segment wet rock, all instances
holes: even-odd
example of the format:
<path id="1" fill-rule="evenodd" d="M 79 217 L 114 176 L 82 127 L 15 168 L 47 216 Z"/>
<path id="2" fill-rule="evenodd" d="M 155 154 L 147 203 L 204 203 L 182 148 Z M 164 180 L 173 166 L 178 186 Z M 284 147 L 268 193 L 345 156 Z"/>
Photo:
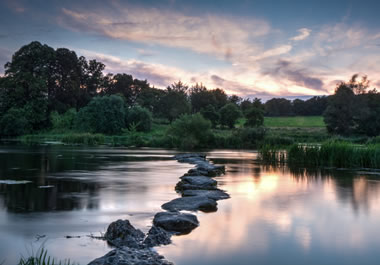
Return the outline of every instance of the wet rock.
<path id="1" fill-rule="evenodd" d="M 175 232 L 183 234 L 184 233 L 188 233 L 195 229 L 199 224 L 197 217 L 195 215 L 176 212 L 160 212 L 155 215 L 155 216 L 153 220 L 153 224 L 158 227 L 160 227 L 168 231 Z"/>
<path id="2" fill-rule="evenodd" d="M 142 242 L 145 236 L 143 232 L 133 227 L 128 220 L 117 220 L 109 225 L 105 234 L 104 237 L 109 243 L 117 247 L 126 246 L 133 248 L 142 248 Z"/>
<path id="3" fill-rule="evenodd" d="M 214 180 L 208 177 L 202 176 L 185 176 L 181 177 L 181 181 L 178 182 L 176 186 L 176 190 L 197 189 L 209 190 L 216 189 L 216 184 L 218 183 Z"/>
<path id="4" fill-rule="evenodd" d="M 221 165 L 215 165 L 211 164 L 206 161 L 197 164 L 197 168 L 196 168 L 198 171 L 207 172 L 207 176 L 214 177 L 212 176 L 217 176 L 225 173 L 225 166 Z"/>
<path id="5" fill-rule="evenodd" d="M 211 199 L 216 200 L 221 200 L 230 198 L 229 194 L 226 193 L 226 192 L 219 189 L 215 189 L 217 190 L 184 190 L 182 191 L 182 195 L 183 197 L 200 196 L 204 196 Z"/>
<path id="6" fill-rule="evenodd" d="M 193 196 L 189 197 L 184 197 L 173 199 L 173 200 L 162 205 L 162 209 L 172 212 L 185 210 L 190 211 L 195 211 L 200 210 L 204 212 L 212 212 L 217 210 L 217 205 L 216 201 L 205 196 Z"/>
<path id="7" fill-rule="evenodd" d="M 123 248 L 118 248 L 111 251 L 102 257 L 95 259 L 87 265 L 153 265 L 151 264 L 160 265 L 171 265 L 174 264 L 164 259 L 164 257 L 160 255 L 156 252 L 149 248 L 141 249 L 137 249 L 125 247 L 121 247 Z"/>
<path id="8" fill-rule="evenodd" d="M 184 176 L 208 176 L 208 172 L 206 171 L 204 171 L 196 169 L 190 169 L 186 174 L 185 172 Z"/>
<path id="9" fill-rule="evenodd" d="M 171 233 L 160 227 L 153 225 L 149 231 L 143 243 L 146 247 L 153 247 L 161 245 L 167 245 L 171 243 L 171 239 L 172 233 Z"/>

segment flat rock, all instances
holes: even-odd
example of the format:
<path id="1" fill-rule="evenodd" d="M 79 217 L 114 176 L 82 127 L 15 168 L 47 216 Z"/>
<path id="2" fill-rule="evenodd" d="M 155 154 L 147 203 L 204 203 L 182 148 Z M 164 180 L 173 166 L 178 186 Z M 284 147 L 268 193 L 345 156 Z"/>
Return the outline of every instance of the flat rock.
<path id="1" fill-rule="evenodd" d="M 214 180 L 208 177 L 204 176 L 185 176 L 181 177 L 181 181 L 178 182 L 175 188 L 176 190 L 197 189 L 202 189 L 207 190 L 216 189 L 216 184 L 218 183 Z"/>
<path id="2" fill-rule="evenodd" d="M 122 246 L 126 246 L 132 248 L 142 248 L 142 242 L 144 238 L 144 233 L 140 230 L 133 227 L 128 220 L 118 220 L 113 222 L 109 225 L 105 234 L 104 238 L 111 244 L 118 247 Z"/>
<path id="3" fill-rule="evenodd" d="M 199 224 L 197 217 L 195 215 L 176 212 L 159 212 L 154 216 L 153 223 L 155 226 L 160 227 L 168 231 L 184 234 L 182 233 L 188 233 L 195 229 Z"/>
<path id="4" fill-rule="evenodd" d="M 126 247 L 122 247 L 113 250 L 108 253 L 102 257 L 95 259 L 87 265 L 153 265 L 151 264 L 160 265 L 171 265 L 174 264 L 164 259 L 164 257 L 160 255 L 156 252 L 150 248 L 140 249 L 130 248 Z"/>
<path id="5" fill-rule="evenodd" d="M 216 201 L 205 196 L 192 196 L 190 197 L 184 197 L 173 199 L 173 200 L 162 205 L 163 209 L 171 212 L 182 211 L 182 210 L 195 211 L 200 210 L 204 212 L 212 212 L 217 210 L 217 205 Z"/>
<path id="6" fill-rule="evenodd" d="M 229 194 L 226 193 L 226 192 L 219 189 L 213 190 L 193 190 L 189 189 L 191 190 L 183 190 L 182 192 L 182 196 L 185 197 L 200 196 L 204 196 L 211 199 L 216 200 L 221 200 L 230 198 Z"/>
<path id="7" fill-rule="evenodd" d="M 160 227 L 153 225 L 149 231 L 143 243 L 145 247 L 153 247 L 161 245 L 167 245 L 171 243 L 171 239 L 172 233 L 171 233 Z"/>

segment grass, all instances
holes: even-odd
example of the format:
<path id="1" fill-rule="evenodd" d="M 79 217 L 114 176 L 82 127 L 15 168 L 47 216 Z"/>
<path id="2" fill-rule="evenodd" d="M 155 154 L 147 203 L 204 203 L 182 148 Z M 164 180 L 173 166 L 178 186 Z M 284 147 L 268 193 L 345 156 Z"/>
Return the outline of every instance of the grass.
<path id="1" fill-rule="evenodd" d="M 286 162 L 289 164 L 304 166 L 316 166 L 344 168 L 367 168 L 380 169 L 380 144 L 376 144 L 360 145 L 348 142 L 331 140 L 318 145 L 314 144 L 294 144 L 287 148 L 284 155 L 284 152 L 275 147 L 265 146 L 259 150 L 260 157 L 262 161 L 273 162 Z"/>
<path id="2" fill-rule="evenodd" d="M 293 127 L 300 128 L 325 128 L 325 124 L 322 116 L 296 116 L 292 117 L 265 117 L 264 122 L 264 126 L 269 127 L 290 127 L 295 128 Z"/>
<path id="3" fill-rule="evenodd" d="M 19 261 L 18 265 L 75 265 L 70 260 L 66 260 L 62 261 L 56 260 L 50 256 L 49 256 L 47 252 L 48 251 L 43 248 L 41 248 L 36 254 L 32 254 L 31 256 L 27 258 L 21 257 L 20 261 Z"/>

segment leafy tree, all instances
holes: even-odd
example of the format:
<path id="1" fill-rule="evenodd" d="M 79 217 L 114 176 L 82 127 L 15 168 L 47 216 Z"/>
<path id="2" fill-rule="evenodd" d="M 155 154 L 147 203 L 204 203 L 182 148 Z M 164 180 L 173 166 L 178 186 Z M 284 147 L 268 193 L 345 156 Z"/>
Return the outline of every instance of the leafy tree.
<path id="1" fill-rule="evenodd" d="M 144 87 L 146 88 L 142 88 L 136 99 L 136 103 L 142 107 L 148 109 L 151 113 L 155 113 L 157 115 L 159 114 L 160 108 L 160 102 L 162 98 L 165 94 L 165 90 L 159 89 L 152 87 Z"/>
<path id="2" fill-rule="evenodd" d="M 200 113 L 201 113 L 203 117 L 211 121 L 213 127 L 214 129 L 219 122 L 220 120 L 220 115 L 218 111 L 217 112 L 215 108 L 213 105 L 209 105 L 205 108 L 203 110 L 202 108 Z"/>
<path id="3" fill-rule="evenodd" d="M 132 125 L 135 126 L 136 130 L 138 131 L 147 132 L 151 130 L 152 122 L 152 114 L 145 108 L 138 106 L 133 106 L 128 112 L 128 116 L 127 120 L 128 122 L 128 126 Z"/>
<path id="4" fill-rule="evenodd" d="M 186 114 L 175 120 L 170 126 L 168 130 L 167 135 L 171 137 L 175 146 L 180 147 L 186 149 L 193 149 L 198 147 L 202 147 L 206 146 L 209 141 L 211 134 L 211 122 L 205 119 L 201 114 L 197 113 L 197 114 L 190 115 Z"/>
<path id="5" fill-rule="evenodd" d="M 17 136 L 25 134 L 30 132 L 31 128 L 29 123 L 25 116 L 25 112 L 23 109 L 17 108 L 11 108 L 1 117 L 0 122 L 0 135 L 7 136 Z"/>
<path id="6" fill-rule="evenodd" d="M 343 135 L 347 135 L 353 132 L 355 129 L 354 115 L 356 111 L 356 104 L 355 95 L 351 87 L 350 87 L 344 83 L 342 83 L 337 86 L 335 93 L 331 98 L 329 102 L 328 106 L 324 114 L 324 120 L 326 124 L 328 132 L 335 133 Z"/>
<path id="7" fill-rule="evenodd" d="M 116 134 L 121 133 L 122 128 L 125 128 L 125 112 L 124 101 L 120 96 L 112 95 L 110 96 L 96 97 L 92 99 L 90 103 L 79 111 L 76 117 L 75 124 L 75 128 L 80 131 L 93 133 Z"/>
<path id="8" fill-rule="evenodd" d="M 275 98 L 268 100 L 265 104 L 265 109 L 266 115 L 271 116 L 289 116 L 293 115 L 292 106 L 291 101 L 284 98 Z"/>
<path id="9" fill-rule="evenodd" d="M 261 109 L 255 107 L 251 107 L 247 112 L 245 116 L 246 118 L 245 126 L 248 127 L 258 127 L 263 125 L 264 121 L 264 115 L 262 114 L 265 112 Z"/>
<path id="10" fill-rule="evenodd" d="M 225 125 L 229 127 L 230 128 L 234 128 L 234 126 L 238 118 L 239 119 L 242 115 L 242 114 L 239 108 L 236 104 L 232 103 L 230 103 L 221 108 L 220 111 L 220 121 L 222 125 Z"/>
<path id="11" fill-rule="evenodd" d="M 159 111 L 162 117 L 166 118 L 170 121 L 172 121 L 184 114 L 190 113 L 190 106 L 186 92 L 187 88 L 182 84 L 176 83 L 166 88 L 168 89 L 165 92 L 160 101 Z"/>

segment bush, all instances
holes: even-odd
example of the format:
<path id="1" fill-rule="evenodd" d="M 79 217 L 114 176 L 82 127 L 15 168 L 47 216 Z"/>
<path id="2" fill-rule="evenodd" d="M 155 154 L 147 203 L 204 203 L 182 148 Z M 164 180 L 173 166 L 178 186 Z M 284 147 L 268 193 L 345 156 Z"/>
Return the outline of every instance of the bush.
<path id="1" fill-rule="evenodd" d="M 263 139 L 266 133 L 266 132 L 265 128 L 261 127 L 256 127 L 258 128 L 244 128 L 237 130 L 234 134 L 235 138 L 239 139 L 242 145 L 241 147 L 244 148 L 250 148 L 257 147 L 258 143 Z"/>
<path id="2" fill-rule="evenodd" d="M 125 126 L 125 115 L 124 101 L 120 96 L 112 95 L 110 96 L 96 97 L 92 99 L 90 103 L 85 107 L 80 110 L 76 116 L 75 123 L 75 127 L 78 131 L 94 133 L 115 134 L 121 133 L 122 130 Z"/>
<path id="3" fill-rule="evenodd" d="M 234 128 L 234 126 L 238 118 L 239 118 L 243 115 L 242 114 L 240 110 L 236 104 L 230 103 L 220 109 L 220 122 L 221 124 L 229 127 L 230 128 Z"/>
<path id="4" fill-rule="evenodd" d="M 75 117 L 76 119 L 77 111 L 73 108 L 68 110 L 65 113 L 60 115 L 57 111 L 53 111 L 50 115 L 50 119 L 52 124 L 53 130 L 59 131 L 63 131 L 70 130 L 74 129 Z"/>
<path id="5" fill-rule="evenodd" d="M 201 114 L 197 113 L 192 115 L 184 115 L 179 118 L 172 123 L 167 132 L 167 135 L 172 138 L 173 145 L 185 149 L 192 149 L 201 147 L 205 147 L 209 141 L 211 133 L 211 122 L 205 119 Z"/>
<path id="6" fill-rule="evenodd" d="M 10 108 L 4 115 L 1 119 L 0 122 L 0 134 L 4 136 L 17 136 L 25 134 L 30 132 L 31 130 L 31 126 L 27 119 L 25 117 L 25 112 L 23 109 L 15 108 Z"/>
<path id="7" fill-rule="evenodd" d="M 151 130 L 152 124 L 152 115 L 150 111 L 145 108 L 138 106 L 133 106 L 128 112 L 128 116 L 127 120 L 128 122 L 128 126 L 134 124 L 135 127 L 137 131 L 143 132 L 147 132 Z"/>
<path id="8" fill-rule="evenodd" d="M 102 134 L 98 134 L 82 133 L 80 134 L 76 133 L 74 134 L 70 134 L 66 135 L 62 138 L 62 142 L 68 144 L 75 144 L 94 145 L 103 144 L 104 142 L 104 137 Z"/>

